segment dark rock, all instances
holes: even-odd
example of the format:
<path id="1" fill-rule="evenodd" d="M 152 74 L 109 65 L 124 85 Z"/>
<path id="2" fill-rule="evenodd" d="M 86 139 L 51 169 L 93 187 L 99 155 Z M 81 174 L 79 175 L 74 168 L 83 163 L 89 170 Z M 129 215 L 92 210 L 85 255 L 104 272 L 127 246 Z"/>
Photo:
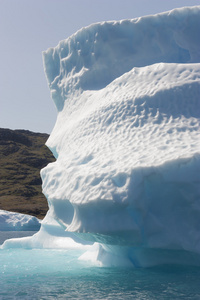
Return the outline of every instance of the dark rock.
<path id="1" fill-rule="evenodd" d="M 2 129 L 1 127 L 0 132 L 0 141 L 4 141 L 16 142 L 27 146 L 31 146 L 32 144 L 31 140 L 28 137 L 28 136 L 19 131 L 12 130 L 6 129 Z"/>
<path id="2" fill-rule="evenodd" d="M 48 208 L 47 201 L 42 193 L 41 186 L 40 170 L 49 163 L 55 161 L 55 159 L 50 151 L 45 145 L 48 135 L 44 133 L 36 133 L 26 130 L 20 130 L 0 129 L 0 166 L 1 164 L 0 173 L 0 209 L 19 212 L 22 213 L 30 213 L 40 218 L 44 217 Z"/>

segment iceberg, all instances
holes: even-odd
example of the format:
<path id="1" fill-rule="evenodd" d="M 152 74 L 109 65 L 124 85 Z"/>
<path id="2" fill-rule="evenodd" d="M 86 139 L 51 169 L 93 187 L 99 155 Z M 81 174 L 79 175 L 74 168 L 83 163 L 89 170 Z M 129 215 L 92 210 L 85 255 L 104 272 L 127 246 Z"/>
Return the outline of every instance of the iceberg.
<path id="1" fill-rule="evenodd" d="M 6 241 L 2 248 L 17 247 L 78 248 L 84 250 L 80 259 L 93 261 L 105 265 L 132 265 L 136 267 L 145 267 L 158 264 L 173 263 L 200 265 L 200 122 L 200 6 L 186 7 L 155 15 L 131 20 L 113 21 L 94 24 L 82 29 L 67 39 L 60 42 L 55 48 L 51 48 L 43 53 L 44 67 L 50 91 L 58 112 L 56 124 L 46 144 L 56 157 L 56 162 L 50 164 L 41 170 L 44 194 L 48 200 L 49 210 L 38 233 L 32 237 L 21 240 Z"/>
<path id="2" fill-rule="evenodd" d="M 3 210 L 0 210 L 0 231 L 38 231 L 40 228 L 40 220 L 33 216 L 28 215 L 24 214 L 11 212 Z"/>

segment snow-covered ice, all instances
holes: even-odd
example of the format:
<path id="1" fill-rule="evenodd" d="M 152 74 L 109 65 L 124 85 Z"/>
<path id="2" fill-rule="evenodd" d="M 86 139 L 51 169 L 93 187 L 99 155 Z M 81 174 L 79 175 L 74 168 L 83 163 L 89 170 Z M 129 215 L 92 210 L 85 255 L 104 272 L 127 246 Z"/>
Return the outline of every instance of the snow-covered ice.
<path id="1" fill-rule="evenodd" d="M 57 121 L 47 143 L 57 160 L 42 170 L 43 191 L 48 201 L 49 211 L 42 224 L 41 230 L 32 238 L 23 241 L 6 242 L 3 247 L 13 247 L 22 246 L 60 248 L 75 247 L 89 249 L 81 258 L 99 261 L 105 264 L 132 264 L 136 266 L 147 266 L 162 263 L 183 263 L 200 264 L 200 123 L 200 6 L 177 9 L 166 13 L 129 20 L 98 23 L 82 29 L 67 39 L 59 43 L 57 47 L 48 49 L 43 55 L 45 72 L 52 96 L 58 111 Z M 84 244 L 95 243 L 93 247 Z"/>
<path id="2" fill-rule="evenodd" d="M 0 231 L 36 231 L 40 229 L 40 220 L 33 216 L 32 216 L 25 214 L 11 212 L 3 210 L 0 210 Z"/>

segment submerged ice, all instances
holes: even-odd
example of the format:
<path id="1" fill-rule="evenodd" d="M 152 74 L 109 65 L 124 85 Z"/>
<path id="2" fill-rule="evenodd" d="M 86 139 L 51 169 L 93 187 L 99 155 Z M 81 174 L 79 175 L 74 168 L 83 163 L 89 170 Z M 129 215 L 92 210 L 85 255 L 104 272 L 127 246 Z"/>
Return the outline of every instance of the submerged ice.
<path id="1" fill-rule="evenodd" d="M 132 20 L 98 23 L 82 29 L 66 40 L 60 42 L 57 47 L 48 49 L 43 55 L 46 75 L 53 99 L 58 109 L 58 115 L 56 123 L 47 144 L 56 158 L 56 162 L 50 164 L 42 170 L 43 192 L 48 200 L 49 210 L 43 222 L 39 233 L 32 237 L 21 240 L 7 241 L 3 247 L 76 248 L 86 251 L 80 258 L 108 264 L 131 264 L 135 266 L 147 266 L 162 263 L 179 263 L 200 264 L 200 176 L 200 128 L 199 124 L 200 112 L 200 7 L 176 9 L 165 13 Z"/>

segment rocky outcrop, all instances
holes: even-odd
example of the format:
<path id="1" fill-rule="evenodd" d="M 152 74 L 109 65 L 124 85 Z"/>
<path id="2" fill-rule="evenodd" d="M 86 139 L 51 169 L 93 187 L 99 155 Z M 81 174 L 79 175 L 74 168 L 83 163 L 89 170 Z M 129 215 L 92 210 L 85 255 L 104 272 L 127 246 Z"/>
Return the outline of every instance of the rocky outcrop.
<path id="1" fill-rule="evenodd" d="M 40 170 L 49 163 L 55 160 L 49 149 L 44 145 L 48 137 L 48 134 L 31 132 L 27 130 L 20 130 L 0 129 L 0 166 L 1 164 L 0 173 L 0 209 L 5 210 L 29 214 L 42 218 L 48 209 L 47 201 L 42 192 L 41 185 Z"/>

